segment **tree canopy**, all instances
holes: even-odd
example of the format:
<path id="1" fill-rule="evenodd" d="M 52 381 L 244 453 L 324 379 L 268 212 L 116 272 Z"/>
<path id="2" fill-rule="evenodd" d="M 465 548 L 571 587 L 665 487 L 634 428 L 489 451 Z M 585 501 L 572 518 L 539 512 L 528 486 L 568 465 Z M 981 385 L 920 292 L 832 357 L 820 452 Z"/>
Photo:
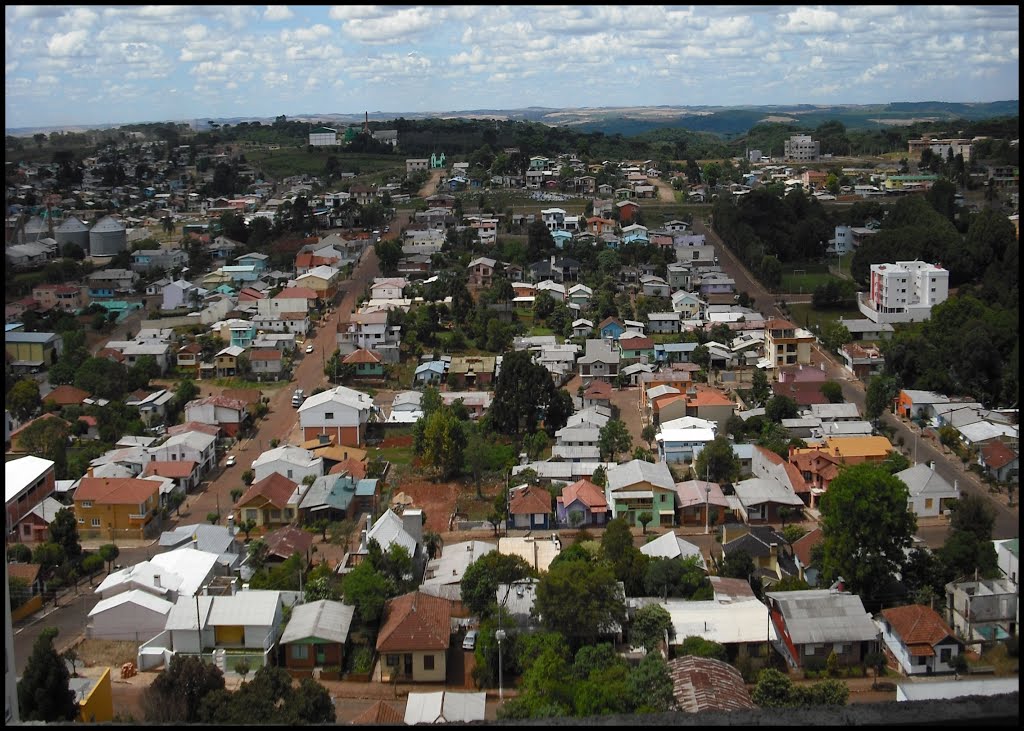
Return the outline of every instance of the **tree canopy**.
<path id="1" fill-rule="evenodd" d="M 18 705 L 22 722 L 28 721 L 52 723 L 74 721 L 78 716 L 78 707 L 74 692 L 69 689 L 70 675 L 65 663 L 52 644 L 58 633 L 56 628 L 48 627 L 42 631 L 35 641 L 23 673 L 17 685 Z"/>

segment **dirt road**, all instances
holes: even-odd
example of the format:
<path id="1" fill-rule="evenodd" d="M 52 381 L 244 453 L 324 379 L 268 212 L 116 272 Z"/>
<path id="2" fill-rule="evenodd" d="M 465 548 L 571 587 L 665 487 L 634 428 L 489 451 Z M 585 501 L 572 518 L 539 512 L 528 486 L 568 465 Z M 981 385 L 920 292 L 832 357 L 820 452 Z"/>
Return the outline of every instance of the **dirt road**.
<path id="1" fill-rule="evenodd" d="M 438 189 L 438 185 L 440 181 L 446 174 L 446 170 L 442 169 L 436 169 L 431 171 L 429 180 L 421 187 L 418 193 L 419 197 L 424 198 L 428 197 L 436 193 Z"/>
<path id="2" fill-rule="evenodd" d="M 657 190 L 659 201 L 663 203 L 672 203 L 676 202 L 675 196 L 675 192 L 672 187 L 660 178 L 649 178 L 649 181 L 654 184 Z"/>

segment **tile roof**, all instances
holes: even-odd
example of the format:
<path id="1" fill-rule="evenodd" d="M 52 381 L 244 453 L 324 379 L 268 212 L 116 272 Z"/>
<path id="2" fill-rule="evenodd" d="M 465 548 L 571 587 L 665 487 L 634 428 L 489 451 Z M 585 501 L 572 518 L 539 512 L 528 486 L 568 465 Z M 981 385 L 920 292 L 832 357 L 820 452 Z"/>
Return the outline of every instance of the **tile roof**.
<path id="1" fill-rule="evenodd" d="M 139 505 L 148 498 L 156 495 L 159 489 L 159 482 L 150 480 L 127 478 L 99 478 L 83 477 L 75 493 L 75 503 L 88 500 L 103 504 L 118 504 Z"/>
<path id="2" fill-rule="evenodd" d="M 935 654 L 933 647 L 947 638 L 955 638 L 954 632 L 938 613 L 929 607 L 918 605 L 907 605 L 882 610 L 881 615 L 889 624 L 893 631 L 905 645 L 912 656 L 931 656 Z"/>
<path id="3" fill-rule="evenodd" d="M 297 552 L 305 556 L 308 552 L 313 543 L 313 534 L 292 526 L 286 526 L 265 535 L 264 540 L 268 546 L 270 555 L 286 559 L 290 557 Z"/>
<path id="4" fill-rule="evenodd" d="M 694 656 L 684 656 L 668 661 L 668 672 L 672 682 L 675 701 L 681 710 L 690 713 L 697 713 L 707 711 L 729 711 L 755 708 L 740 672 L 732 666 L 719 660 Z"/>
<path id="5" fill-rule="evenodd" d="M 980 451 L 984 460 L 985 465 L 992 469 L 999 470 L 1018 458 L 1017 454 L 1005 444 L 997 439 L 983 446 Z"/>
<path id="6" fill-rule="evenodd" d="M 820 528 L 815 528 L 792 544 L 792 549 L 794 554 L 805 568 L 810 566 L 814 563 L 811 558 L 812 549 L 823 541 L 823 535 Z"/>
<path id="7" fill-rule="evenodd" d="M 522 514 L 547 514 L 551 512 L 551 500 L 550 493 L 543 488 L 529 486 L 519 489 L 513 489 L 511 499 L 509 503 L 509 513 L 517 515 Z"/>
<path id="8" fill-rule="evenodd" d="M 376 702 L 364 711 L 351 720 L 351 725 L 379 725 L 400 726 L 404 724 L 404 712 L 397 710 L 386 702 L 381 700 Z"/>
<path id="9" fill-rule="evenodd" d="M 152 475 L 173 478 L 186 478 L 191 476 L 195 469 L 197 463 L 194 461 L 154 461 L 147 464 L 142 476 L 147 477 Z"/>
<path id="10" fill-rule="evenodd" d="M 67 384 L 59 386 L 49 393 L 42 397 L 42 401 L 52 401 L 60 406 L 81 404 L 89 396 L 88 392 Z"/>
<path id="11" fill-rule="evenodd" d="M 377 652 L 395 652 L 447 650 L 450 643 L 450 628 L 451 604 L 446 600 L 416 591 L 391 599 L 386 608 L 386 618 L 380 630 L 376 645 Z"/>
<path id="12" fill-rule="evenodd" d="M 361 348 L 344 357 L 343 363 L 371 363 L 376 364 L 382 362 L 382 358 L 377 352 Z"/>
<path id="13" fill-rule="evenodd" d="M 562 494 L 558 499 L 562 504 L 567 506 L 578 500 L 585 504 L 595 513 L 607 511 L 607 504 L 603 490 L 591 481 L 583 478 L 563 488 Z"/>
<path id="14" fill-rule="evenodd" d="M 283 509 L 287 504 L 289 499 L 296 489 L 298 484 L 278 473 L 274 472 L 258 482 L 254 482 L 238 502 L 239 507 L 243 506 L 258 497 L 262 497 L 278 508 Z"/>

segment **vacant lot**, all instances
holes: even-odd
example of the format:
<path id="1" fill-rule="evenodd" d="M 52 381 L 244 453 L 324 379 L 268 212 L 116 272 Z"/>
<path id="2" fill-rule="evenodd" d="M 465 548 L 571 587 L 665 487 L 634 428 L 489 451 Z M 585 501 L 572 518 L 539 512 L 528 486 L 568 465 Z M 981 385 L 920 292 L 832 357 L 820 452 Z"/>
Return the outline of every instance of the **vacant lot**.
<path id="1" fill-rule="evenodd" d="M 75 647 L 76 651 L 81 662 L 84 667 L 113 667 L 112 674 L 119 678 L 120 668 L 125 662 L 136 662 L 138 644 L 132 641 L 118 641 L 91 639 L 85 639 Z"/>

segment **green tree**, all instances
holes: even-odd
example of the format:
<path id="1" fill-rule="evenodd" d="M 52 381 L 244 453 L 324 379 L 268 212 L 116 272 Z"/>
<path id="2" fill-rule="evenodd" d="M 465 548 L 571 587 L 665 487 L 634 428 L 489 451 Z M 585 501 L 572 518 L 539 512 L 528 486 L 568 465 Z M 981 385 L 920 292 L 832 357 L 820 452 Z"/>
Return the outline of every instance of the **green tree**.
<path id="1" fill-rule="evenodd" d="M 29 420 L 42 405 L 38 383 L 32 379 L 24 378 L 16 382 L 7 394 L 6 405 L 17 419 L 22 422 Z"/>
<path id="2" fill-rule="evenodd" d="M 113 562 L 120 556 L 120 550 L 118 546 L 114 544 L 105 544 L 100 546 L 97 552 L 99 556 L 106 564 L 108 574 L 112 569 Z"/>
<path id="3" fill-rule="evenodd" d="M 649 652 L 653 652 L 661 642 L 672 636 L 673 632 L 673 626 L 671 616 L 665 608 L 659 604 L 649 604 L 636 611 L 630 629 L 631 644 L 635 647 L 643 647 Z"/>
<path id="4" fill-rule="evenodd" d="M 572 645 L 577 647 L 595 643 L 599 635 L 615 624 L 622 625 L 625 620 L 625 604 L 611 567 L 603 563 L 592 563 L 581 561 L 566 561 L 551 566 L 549 571 L 542 575 L 536 588 L 535 609 L 545 627 L 562 633 Z"/>
<path id="5" fill-rule="evenodd" d="M 468 566 L 460 583 L 463 604 L 476 616 L 486 616 L 490 614 L 497 601 L 496 593 L 500 585 L 510 585 L 518 581 L 532 577 L 534 573 L 529 564 L 517 555 L 499 554 L 496 550 L 485 554 Z"/>
<path id="6" fill-rule="evenodd" d="M 342 584 L 342 589 L 346 602 L 355 606 L 355 610 L 361 622 L 365 624 L 374 624 L 380 619 L 386 602 L 390 596 L 390 588 L 387 580 L 367 561 L 363 561 L 344 577 Z"/>
<path id="7" fill-rule="evenodd" d="M 709 443 L 699 453 L 694 463 L 694 468 L 698 479 L 721 484 L 734 482 L 738 479 L 740 471 L 740 462 L 733 449 L 732 442 L 724 435 L 719 435 Z"/>
<path id="8" fill-rule="evenodd" d="M 833 404 L 844 403 L 844 398 L 841 386 L 838 382 L 829 380 L 822 383 L 820 390 L 823 396 L 827 399 L 829 403 Z"/>
<path id="9" fill-rule="evenodd" d="M 597 486 L 603 488 L 606 486 L 607 478 L 606 471 L 603 465 L 599 465 L 595 470 L 591 477 L 591 482 Z"/>
<path id="10" fill-rule="evenodd" d="M 691 556 L 672 558 L 653 558 L 648 562 L 643 580 L 643 584 L 646 595 L 665 598 L 674 597 L 695 600 L 712 599 L 712 588 L 699 556 Z"/>
<path id="11" fill-rule="evenodd" d="M 653 514 L 649 511 L 644 511 L 639 513 L 637 517 L 637 521 L 641 524 L 642 530 L 642 534 L 646 536 L 646 530 L 647 526 L 653 519 Z"/>
<path id="12" fill-rule="evenodd" d="M 852 341 L 852 337 L 848 329 L 838 321 L 834 320 L 830 320 L 822 325 L 819 337 L 823 345 L 833 353 L 837 353 L 842 346 Z"/>
<path id="13" fill-rule="evenodd" d="M 178 654 L 172 657 L 169 666 L 156 677 L 144 693 L 143 700 L 146 722 L 151 723 L 184 724 L 197 723 L 200 719 L 199 710 L 204 698 L 209 694 L 224 690 L 224 676 L 215 665 L 206 663 L 196 656 Z"/>
<path id="14" fill-rule="evenodd" d="M 65 471 L 69 432 L 68 424 L 60 418 L 41 418 L 30 423 L 22 429 L 19 441 L 21 446 L 27 453 L 53 461 L 58 478 L 62 478 Z"/>
<path id="15" fill-rule="evenodd" d="M 878 419 L 887 409 L 891 409 L 899 392 L 899 387 L 896 379 L 888 376 L 876 375 L 869 380 L 865 398 L 865 415 L 867 419 L 872 421 Z"/>
<path id="16" fill-rule="evenodd" d="M 612 461 L 616 461 L 616 457 L 619 453 L 628 452 L 632 449 L 632 438 L 624 422 L 619 419 L 610 419 L 599 431 L 599 449 L 602 457 L 606 456 Z"/>
<path id="17" fill-rule="evenodd" d="M 707 640 L 699 636 L 688 636 L 683 640 L 678 654 L 684 656 L 688 655 L 716 659 L 724 662 L 728 662 L 728 652 L 725 646 L 719 643 Z"/>
<path id="18" fill-rule="evenodd" d="M 463 466 L 466 437 L 462 424 L 456 417 L 451 408 L 443 407 L 427 418 L 424 425 L 423 450 L 423 462 L 437 470 L 442 479 L 449 479 L 459 473 Z"/>
<path id="19" fill-rule="evenodd" d="M 22 543 L 16 543 L 9 546 L 7 550 L 7 557 L 9 562 L 22 563 L 27 563 L 31 562 L 32 555 L 32 551 L 29 547 Z"/>
<path id="20" fill-rule="evenodd" d="M 753 373 L 750 394 L 752 407 L 758 407 L 764 405 L 771 396 L 771 388 L 765 370 L 761 368 L 756 368 Z"/>
<path id="21" fill-rule="evenodd" d="M 822 572 L 827 581 L 842 576 L 851 591 L 873 598 L 875 594 L 903 564 L 906 550 L 911 546 L 916 527 L 916 517 L 908 506 L 908 488 L 901 480 L 888 473 L 883 467 L 864 463 L 844 468 L 831 483 L 820 504 L 824 552 Z"/>
<path id="22" fill-rule="evenodd" d="M 250 567 L 257 572 L 263 568 L 270 553 L 269 545 L 261 538 L 252 542 L 248 545 L 247 552 L 248 562 Z"/>
<path id="23" fill-rule="evenodd" d="M 794 400 L 788 396 L 776 395 L 771 398 L 765 405 L 765 417 L 770 421 L 780 424 L 782 420 L 797 417 L 799 410 L 798 406 Z"/>
<path id="24" fill-rule="evenodd" d="M 538 421 L 544 419 L 546 423 L 550 405 L 558 398 L 556 389 L 546 368 L 533 362 L 529 352 L 524 350 L 510 353 L 504 357 L 500 374 L 495 384 L 494 397 L 490 411 L 493 428 L 500 433 L 512 435 L 535 432 Z"/>
<path id="25" fill-rule="evenodd" d="M 77 563 L 83 554 L 78 532 L 74 509 L 66 507 L 58 510 L 48 527 L 50 541 L 60 546 L 66 559 L 73 564 Z"/>
<path id="26" fill-rule="evenodd" d="M 647 444 L 649 449 L 652 449 L 652 444 L 656 437 L 657 433 L 656 427 L 652 424 L 646 424 L 641 431 L 641 437 Z"/>
<path id="27" fill-rule="evenodd" d="M 70 676 L 64 661 L 52 645 L 58 633 L 57 628 L 47 627 L 37 637 L 21 678 L 17 684 L 17 701 L 22 722 L 42 722 L 49 723 L 74 721 L 78 715 L 78 707 L 74 693 L 69 687 Z"/>
<path id="28" fill-rule="evenodd" d="M 793 693 L 793 685 L 788 676 L 772 668 L 767 668 L 760 671 L 756 685 L 751 694 L 751 698 L 755 704 L 763 708 L 777 708 L 790 706 Z"/>

